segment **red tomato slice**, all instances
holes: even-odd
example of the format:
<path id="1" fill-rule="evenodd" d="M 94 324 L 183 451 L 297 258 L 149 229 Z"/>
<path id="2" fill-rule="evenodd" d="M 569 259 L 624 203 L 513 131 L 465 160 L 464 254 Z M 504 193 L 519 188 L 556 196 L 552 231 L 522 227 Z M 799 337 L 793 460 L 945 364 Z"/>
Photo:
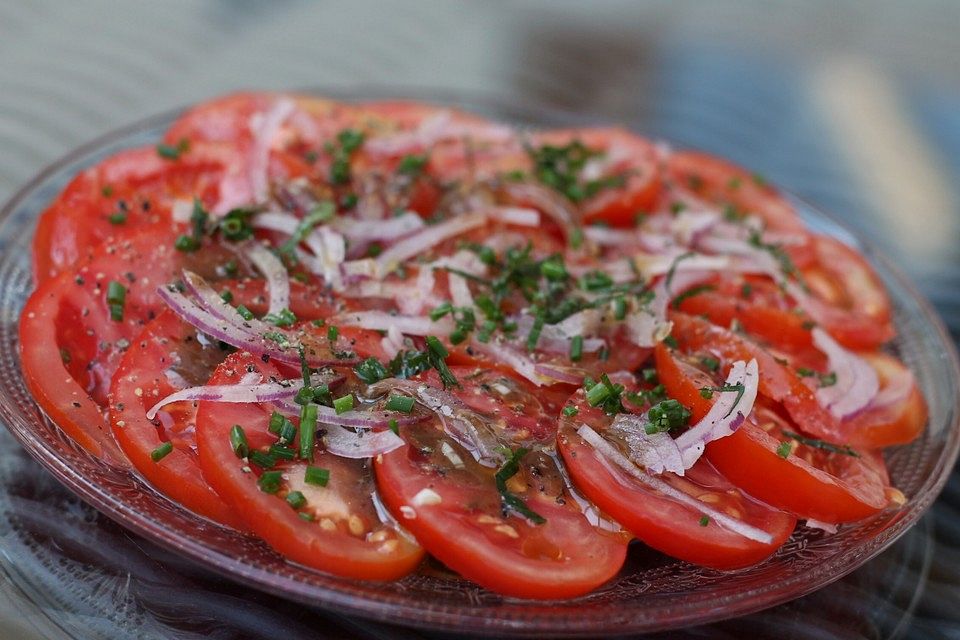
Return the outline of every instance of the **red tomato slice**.
<path id="1" fill-rule="evenodd" d="M 889 298 L 878 276 L 860 254 L 840 241 L 826 236 L 816 236 L 814 242 L 817 258 L 817 265 L 803 270 L 804 279 L 815 295 L 817 300 L 823 303 L 813 310 L 820 324 L 843 345 L 853 349 L 863 350 L 874 349 L 891 339 L 896 334 L 890 319 L 891 310 Z"/>
<path id="2" fill-rule="evenodd" d="M 616 575 L 626 556 L 626 541 L 622 536 L 605 533 L 591 526 L 572 500 L 565 495 L 563 482 L 553 460 L 542 453 L 530 453 L 522 460 L 520 472 L 507 482 L 508 489 L 521 497 L 529 508 L 546 520 L 538 525 L 512 512 L 504 513 L 492 470 L 477 464 L 467 451 L 445 436 L 434 420 L 402 428 L 401 434 L 409 444 L 377 459 L 375 466 L 378 486 L 386 506 L 432 555 L 466 578 L 498 593 L 514 597 L 544 599 L 577 597 L 592 590 Z"/>
<path id="3" fill-rule="evenodd" d="M 796 212 L 783 196 L 757 176 L 734 164 L 711 155 L 695 151 L 678 151 L 670 155 L 666 163 L 666 173 L 673 182 L 673 188 L 688 192 L 699 198 L 721 205 L 731 205 L 743 212 L 759 215 L 771 230 L 807 235 L 806 229 Z"/>
<path id="4" fill-rule="evenodd" d="M 217 201 L 221 182 L 236 161 L 234 147 L 227 145 L 195 145 L 175 159 L 161 157 L 155 147 L 139 148 L 121 152 L 78 175 L 42 215 L 33 242 L 33 271 L 36 281 L 40 283 L 72 267 L 106 239 L 120 240 L 145 232 L 170 233 L 172 227 L 186 227 L 187 221 L 176 223 L 171 219 L 171 210 L 177 200 L 191 201 L 198 197 L 208 209 Z"/>
<path id="5" fill-rule="evenodd" d="M 169 311 L 164 311 L 144 329 L 124 355 L 113 378 L 110 396 L 110 420 L 114 436 L 132 464 L 163 494 L 193 511 L 225 525 L 241 529 L 240 519 L 213 491 L 202 478 L 196 454 L 196 402 L 183 402 L 165 406 L 153 421 L 146 419 L 146 412 L 158 401 L 185 387 L 205 384 L 215 368 L 226 356 L 227 352 L 214 345 L 198 340 L 196 331 Z M 173 444 L 173 451 L 159 461 L 151 459 L 151 453 L 166 441 Z"/>
<path id="6" fill-rule="evenodd" d="M 637 213 L 648 212 L 657 199 L 661 182 L 658 151 L 651 142 L 626 130 L 618 128 L 593 128 L 595 129 L 557 130 L 540 133 L 534 137 L 535 144 L 561 146 L 580 140 L 588 149 L 603 152 L 603 156 L 597 158 L 598 176 L 590 175 L 589 180 L 601 180 L 605 178 L 622 177 L 625 183 L 621 186 L 603 188 L 595 195 L 580 203 L 585 223 L 601 221 L 617 226 L 634 226 Z"/>
<path id="7" fill-rule="evenodd" d="M 381 524 L 371 497 L 375 488 L 369 461 L 345 459 L 317 450 L 311 465 L 330 471 L 326 487 L 305 482 L 306 461 L 281 462 L 273 469 L 283 472 L 276 493 L 266 493 L 257 486 L 263 472 L 255 465 L 237 457 L 231 446 L 230 433 L 233 425 L 241 425 L 251 450 L 265 451 L 278 440 L 268 429 L 271 407 L 254 404 L 228 404 L 203 401 L 199 405 L 197 416 L 197 441 L 200 465 L 205 479 L 245 522 L 248 528 L 288 559 L 319 570 L 345 577 L 370 580 L 390 580 L 399 578 L 413 570 L 423 558 L 423 550 L 388 525 Z M 259 371 L 266 379 L 272 375 L 297 376 L 295 371 L 282 373 L 249 354 L 237 353 L 227 358 L 210 380 L 210 384 L 236 384 L 248 372 Z M 295 509 L 286 499 L 292 491 L 301 491 L 306 501 Z"/>
<path id="8" fill-rule="evenodd" d="M 802 431 L 813 436 L 838 443 L 843 443 L 843 435 L 836 418 L 820 405 L 813 391 L 803 383 L 801 378 L 782 364 L 770 353 L 755 343 L 726 329 L 712 325 L 708 321 L 681 313 L 671 313 L 670 318 L 673 323 L 672 334 L 677 341 L 681 353 L 715 357 L 721 361 L 721 365 L 725 367 L 734 361 L 756 359 L 759 367 L 759 394 L 781 404 Z"/>
<path id="9" fill-rule="evenodd" d="M 558 448 L 576 486 L 594 503 L 646 544 L 673 557 L 713 568 L 730 569 L 752 565 L 770 556 L 781 546 L 794 530 L 796 519 L 749 496 L 724 477 L 706 460 L 700 460 L 682 477 L 669 472 L 655 477 L 703 503 L 705 507 L 715 509 L 770 535 L 772 540 L 767 543 L 753 540 L 707 519 L 703 520 L 703 512 L 680 502 L 643 483 L 612 463 L 608 462 L 577 434 L 577 429 L 585 423 L 600 434 L 611 424 L 612 418 L 589 406 L 581 389 L 567 403 L 580 411 L 575 416 L 561 418 Z"/>
<path id="10" fill-rule="evenodd" d="M 875 513 L 888 505 L 889 481 L 881 457 L 870 452 L 862 452 L 860 457 L 829 452 L 796 442 L 782 435 L 784 430 L 795 432 L 796 428 L 760 400 L 749 419 L 732 435 L 709 443 L 706 449 L 707 458 L 725 476 L 738 487 L 769 504 L 803 517 L 831 523 L 856 521 Z M 704 417 L 712 404 L 699 393 L 701 388 L 717 384 L 712 377 L 661 344 L 655 350 L 658 376 L 670 395 L 689 408 L 695 420 Z M 793 444 L 792 452 L 784 458 L 778 451 L 785 441 Z M 764 375 L 764 366 L 761 362 L 761 381 Z"/>
<path id="11" fill-rule="evenodd" d="M 848 440 L 853 447 L 879 448 L 911 442 L 922 433 L 928 416 L 926 403 L 909 370 L 896 358 L 882 353 L 859 354 L 867 360 L 876 371 L 881 384 L 880 392 L 873 406 L 865 411 L 843 422 L 841 426 L 848 435 Z"/>

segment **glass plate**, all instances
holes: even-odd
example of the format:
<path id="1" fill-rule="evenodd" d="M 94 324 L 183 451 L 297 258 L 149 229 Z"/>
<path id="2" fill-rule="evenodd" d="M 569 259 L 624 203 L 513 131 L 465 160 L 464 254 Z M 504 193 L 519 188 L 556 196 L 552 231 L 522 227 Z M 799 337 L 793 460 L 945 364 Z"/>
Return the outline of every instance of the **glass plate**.
<path id="1" fill-rule="evenodd" d="M 811 227 L 855 245 L 871 260 L 890 292 L 898 335 L 891 347 L 913 370 L 930 406 L 930 422 L 921 440 L 888 451 L 886 457 L 894 484 L 909 497 L 903 509 L 886 511 L 830 535 L 801 526 L 773 557 L 752 568 L 729 572 L 704 569 L 665 557 L 635 543 L 621 573 L 610 583 L 588 595 L 574 600 L 533 602 L 505 598 L 465 581 L 428 559 L 419 572 L 393 583 L 373 583 L 341 579 L 291 564 L 257 540 L 210 523 L 167 500 L 133 472 L 111 466 L 81 450 L 40 412 L 24 386 L 17 354 L 17 323 L 20 309 L 31 288 L 28 241 L 37 216 L 77 172 L 119 150 L 156 141 L 179 112 L 154 117 L 95 140 L 51 166 L 17 193 L 0 213 L 0 419 L 29 452 L 61 482 L 103 513 L 139 534 L 231 579 L 287 598 L 347 614 L 418 627 L 498 634 L 549 636 L 644 632 L 697 624 L 756 611 L 814 591 L 864 564 L 902 536 L 931 504 L 946 480 L 960 448 L 960 369 L 953 346 L 936 314 L 910 283 L 871 246 L 863 244 L 830 217 L 795 199 L 795 204 Z M 410 97 L 464 108 L 519 125 L 569 126 L 589 121 L 581 116 L 503 101 L 430 93 Z M 345 98 L 377 99 L 406 93 L 380 90 L 355 91 Z"/>

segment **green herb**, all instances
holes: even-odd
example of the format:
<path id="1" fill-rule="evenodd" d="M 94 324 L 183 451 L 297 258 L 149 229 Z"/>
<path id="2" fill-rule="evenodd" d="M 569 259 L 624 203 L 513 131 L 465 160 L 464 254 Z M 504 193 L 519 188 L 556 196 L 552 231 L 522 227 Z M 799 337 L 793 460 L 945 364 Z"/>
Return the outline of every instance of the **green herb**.
<path id="1" fill-rule="evenodd" d="M 678 401 L 674 399 L 669 399 L 659 402 L 648 410 L 647 416 L 651 423 L 647 428 L 649 433 L 653 427 L 653 432 L 665 432 L 681 428 L 687 425 L 691 416 L 690 411 Z"/>
<path id="2" fill-rule="evenodd" d="M 663 339 L 663 343 L 667 346 L 672 349 L 677 349 L 679 345 L 675 337 L 670 334 Z"/>
<path id="3" fill-rule="evenodd" d="M 597 383 L 593 383 L 588 380 L 589 386 L 586 392 L 586 398 L 591 407 L 601 407 L 607 414 L 612 415 L 622 412 L 623 408 L 621 401 L 621 396 L 624 390 L 623 384 L 613 384 L 605 372 Z"/>
<path id="4" fill-rule="evenodd" d="M 753 289 L 751 283 L 747 282 L 742 285 L 741 290 L 741 296 L 745 299 L 749 299 L 752 293 Z"/>
<path id="5" fill-rule="evenodd" d="M 429 160 L 428 156 L 424 154 L 418 155 L 411 154 L 402 157 L 398 165 L 397 172 L 400 174 L 415 178 L 419 176 L 424 170 Z"/>
<path id="6" fill-rule="evenodd" d="M 301 409 L 299 432 L 300 437 L 299 444 L 299 452 L 301 459 L 310 461 L 313 456 L 314 443 L 317 428 L 318 408 L 317 404 L 306 404 Z"/>
<path id="7" fill-rule="evenodd" d="M 545 316 L 544 312 L 538 309 L 535 315 L 533 324 L 527 336 L 526 346 L 529 351 L 533 351 L 535 349 L 540 337 L 545 321 Z"/>
<path id="8" fill-rule="evenodd" d="M 299 509 L 306 504 L 306 499 L 303 493 L 299 491 L 291 491 L 285 498 L 286 502 L 294 509 Z"/>
<path id="9" fill-rule="evenodd" d="M 798 434 L 787 431 L 782 431 L 783 435 L 800 443 L 806 445 L 833 453 L 841 454 L 859 458 L 861 457 L 859 453 L 847 445 L 838 445 L 818 439 L 805 437 Z"/>
<path id="10" fill-rule="evenodd" d="M 777 455 L 786 460 L 792 451 L 792 444 L 788 441 L 782 441 L 778 446 L 776 450 Z"/>
<path id="11" fill-rule="evenodd" d="M 644 381 L 648 383 L 654 384 L 658 382 L 658 377 L 656 368 L 646 368 L 641 371 L 641 375 Z"/>
<path id="12" fill-rule="evenodd" d="M 579 411 L 577 407 L 572 405 L 568 405 L 563 408 L 562 412 L 564 416 L 571 417 L 577 415 Z"/>
<path id="13" fill-rule="evenodd" d="M 225 302 L 229 304 L 233 301 L 234 297 L 231 291 L 227 289 L 223 289 L 219 294 L 221 299 Z"/>
<path id="14" fill-rule="evenodd" d="M 274 459 L 281 460 L 292 460 L 296 457 L 296 453 L 293 449 L 283 445 L 274 444 L 269 447 L 268 452 Z"/>
<path id="15" fill-rule="evenodd" d="M 244 458 L 248 456 L 249 452 L 249 445 L 244 430 L 239 424 L 235 424 L 231 429 L 229 436 L 231 447 L 235 454 L 239 458 Z"/>
<path id="16" fill-rule="evenodd" d="M 122 211 L 112 213 L 108 216 L 108 220 L 111 224 L 115 225 L 119 225 L 123 224 L 127 221 L 128 213 L 129 212 Z"/>
<path id="17" fill-rule="evenodd" d="M 103 197 L 108 198 L 112 197 L 114 190 L 111 185 L 104 185 L 101 189 L 101 193 Z"/>
<path id="18" fill-rule="evenodd" d="M 540 273 L 548 280 L 556 282 L 560 282 L 568 278 L 569 275 L 561 258 L 548 258 L 540 263 Z"/>
<path id="19" fill-rule="evenodd" d="M 581 360 L 584 340 L 582 335 L 577 335 L 572 338 L 570 348 L 570 352 L 569 356 L 572 361 L 576 362 Z"/>
<path id="20" fill-rule="evenodd" d="M 264 321 L 279 327 L 288 327 L 293 325 L 297 320 L 296 316 L 289 308 L 284 308 L 275 313 L 268 313 L 263 318 Z"/>
<path id="21" fill-rule="evenodd" d="M 370 385 L 380 381 L 389 377 L 389 373 L 382 363 L 374 357 L 369 357 L 356 366 L 354 370 L 358 378 L 366 384 Z"/>
<path id="22" fill-rule="evenodd" d="M 70 352 L 66 349 L 61 347 L 59 350 L 60 358 L 61 356 L 61 361 L 65 364 L 69 364 L 72 359 Z"/>
<path id="23" fill-rule="evenodd" d="M 339 335 L 339 328 L 333 325 L 330 325 L 327 330 L 327 338 L 330 342 L 334 342 L 338 339 Z"/>
<path id="24" fill-rule="evenodd" d="M 529 450 L 525 448 L 518 448 L 495 474 L 495 481 L 504 509 L 512 510 L 535 524 L 540 525 L 545 523 L 547 520 L 529 508 L 521 498 L 511 493 L 507 487 L 507 481 L 520 471 L 520 462 Z"/>
<path id="25" fill-rule="evenodd" d="M 709 525 L 710 521 L 709 517 L 704 515 L 700 518 L 699 523 L 700 527 L 705 527 Z"/>
<path id="26" fill-rule="evenodd" d="M 268 331 L 263 333 L 264 338 L 275 343 L 282 348 L 290 347 L 290 343 L 288 337 L 284 334 L 278 331 Z"/>
<path id="27" fill-rule="evenodd" d="M 243 305 L 237 305 L 236 310 L 241 317 L 246 321 L 251 321 L 255 316 L 249 309 Z"/>
<path id="28" fill-rule="evenodd" d="M 716 358 L 708 356 L 705 356 L 700 359 L 700 363 L 709 370 L 714 372 L 718 371 L 720 365 L 720 361 Z"/>
<path id="29" fill-rule="evenodd" d="M 276 460 L 269 454 L 258 450 L 254 450 L 249 454 L 248 458 L 251 463 L 263 469 L 270 469 L 276 464 Z"/>
<path id="30" fill-rule="evenodd" d="M 409 413 L 413 410 L 414 404 L 414 400 L 412 397 L 395 395 L 391 395 L 386 404 L 386 410 L 396 411 L 404 413 Z"/>
<path id="31" fill-rule="evenodd" d="M 665 286 L 669 292 L 678 264 L 682 261 L 693 257 L 697 254 L 691 251 L 682 254 L 676 257 L 671 263 L 665 277 Z"/>
<path id="32" fill-rule="evenodd" d="M 181 155 L 189 150 L 190 145 L 189 140 L 185 138 L 182 138 L 174 145 L 163 143 L 157 145 L 156 148 L 157 153 L 160 157 L 171 160 L 177 160 Z"/>
<path id="33" fill-rule="evenodd" d="M 278 247 L 278 252 L 289 257 L 294 257 L 296 248 L 313 230 L 318 225 L 332 219 L 335 214 L 335 208 L 333 202 L 329 201 L 324 201 L 319 204 L 299 222 L 296 228 L 292 234 L 283 244 Z"/>
<path id="34" fill-rule="evenodd" d="M 302 520 L 308 522 L 315 522 L 315 516 L 311 513 L 302 511 L 297 513 L 298 517 Z"/>
<path id="35" fill-rule="evenodd" d="M 395 435 L 399 435 L 399 422 L 395 419 L 390 419 L 388 422 L 388 427 Z"/>
<path id="36" fill-rule="evenodd" d="M 330 471 L 327 469 L 308 465 L 304 473 L 304 482 L 308 484 L 319 486 L 327 486 L 330 478 Z"/>
<path id="37" fill-rule="evenodd" d="M 712 397 L 712 392 L 736 392 L 737 396 L 729 411 L 724 415 L 724 419 L 729 416 L 739 404 L 745 391 L 745 385 L 742 383 L 737 383 L 735 384 L 727 384 L 717 387 L 706 387 L 701 389 L 701 395 L 706 398 Z M 704 395 L 704 391 L 709 391 L 711 395 L 710 396 Z"/>
<path id="38" fill-rule="evenodd" d="M 337 415 L 344 413 L 353 409 L 354 405 L 354 400 L 353 395 L 350 394 L 337 398 L 333 402 L 333 407 Z"/>
<path id="39" fill-rule="evenodd" d="M 159 462 L 173 451 L 173 444 L 170 442 L 164 442 L 153 450 L 150 455 L 153 462 Z"/>
<path id="40" fill-rule="evenodd" d="M 350 157 L 362 144 L 364 140 L 364 133 L 351 129 L 344 129 L 337 134 L 337 145 L 328 145 L 328 151 L 332 152 L 333 160 L 330 171 L 330 183 L 336 185 L 347 184 L 350 180 Z"/>
<path id="41" fill-rule="evenodd" d="M 750 234 L 748 241 L 751 245 L 768 253 L 776 259 L 785 275 L 794 277 L 804 290 L 809 290 L 800 272 L 787 252 L 783 250 L 782 246 L 778 244 L 766 243 L 762 240 L 761 234 L 754 229 Z"/>
<path id="42" fill-rule="evenodd" d="M 426 336 L 427 358 L 430 366 L 437 370 L 444 388 L 447 388 L 452 386 L 459 387 L 460 385 L 448 367 L 445 360 L 449 353 L 436 336 Z"/>
<path id="43" fill-rule="evenodd" d="M 230 211 L 221 218 L 217 224 L 217 228 L 225 239 L 236 242 L 248 239 L 253 236 L 253 228 L 251 223 L 251 219 L 256 212 L 254 209 L 238 208 Z"/>
<path id="44" fill-rule="evenodd" d="M 109 309 L 111 320 L 116 321 L 122 321 L 124 316 L 124 308 L 127 289 L 119 281 L 111 281 L 108 285 L 106 296 L 106 300 Z"/>
<path id="45" fill-rule="evenodd" d="M 175 242 L 175 248 L 180 251 L 185 252 L 193 252 L 199 249 L 202 245 L 203 238 L 206 233 L 209 215 L 203 207 L 202 203 L 198 198 L 194 198 L 191 216 L 192 230 L 190 235 L 180 235 Z"/>
<path id="46" fill-rule="evenodd" d="M 274 494 L 278 492 L 280 488 L 282 480 L 282 471 L 265 471 L 260 476 L 258 480 L 258 487 L 263 493 Z"/>
<path id="47" fill-rule="evenodd" d="M 824 374 L 820 376 L 820 387 L 827 387 L 835 385 L 837 381 L 837 376 L 836 372 L 832 371 L 830 373 Z"/>

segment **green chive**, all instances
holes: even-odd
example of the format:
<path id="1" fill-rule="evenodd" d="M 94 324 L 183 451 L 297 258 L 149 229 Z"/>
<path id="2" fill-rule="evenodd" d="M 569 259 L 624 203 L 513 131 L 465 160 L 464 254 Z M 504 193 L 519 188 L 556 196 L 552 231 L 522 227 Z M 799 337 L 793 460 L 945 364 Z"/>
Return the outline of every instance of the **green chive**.
<path id="1" fill-rule="evenodd" d="M 702 516 L 699 521 L 700 526 L 704 527 L 708 526 L 710 522 L 710 518 L 707 516 Z"/>
<path id="2" fill-rule="evenodd" d="M 127 290 L 120 282 L 115 281 L 111 281 L 108 285 L 106 297 L 112 321 L 122 321 L 124 314 L 124 307 Z"/>
<path id="3" fill-rule="evenodd" d="M 220 296 L 223 301 L 229 304 L 233 301 L 234 297 L 230 290 L 226 289 L 220 292 Z"/>
<path id="4" fill-rule="evenodd" d="M 254 464 L 263 469 L 270 469 L 276 464 L 276 460 L 270 454 L 257 450 L 250 452 L 248 457 L 249 461 Z"/>
<path id="5" fill-rule="evenodd" d="M 285 498 L 286 502 L 294 509 L 299 509 L 306 504 L 306 499 L 302 492 L 298 491 L 291 491 Z"/>
<path id="6" fill-rule="evenodd" d="M 279 434 L 281 429 L 283 426 L 285 419 L 283 415 L 276 411 L 271 414 L 268 425 L 268 429 L 271 433 L 275 434 Z"/>
<path id="7" fill-rule="evenodd" d="M 626 315 L 627 309 L 626 300 L 622 297 L 618 297 L 613 300 L 614 316 L 615 320 L 619 321 L 624 319 Z"/>
<path id="8" fill-rule="evenodd" d="M 298 517 L 302 520 L 309 522 L 313 522 L 315 520 L 315 516 L 308 512 L 298 512 Z"/>
<path id="9" fill-rule="evenodd" d="M 232 449 L 238 458 L 246 458 L 249 452 L 249 444 L 243 429 L 239 424 L 235 424 L 231 429 L 229 437 Z"/>
<path id="10" fill-rule="evenodd" d="M 304 473 L 304 482 L 308 484 L 320 486 L 327 486 L 330 476 L 330 472 L 328 469 L 312 466 L 308 466 Z"/>
<path id="11" fill-rule="evenodd" d="M 282 471 L 267 471 L 262 473 L 258 481 L 258 486 L 261 491 L 265 493 L 274 494 L 279 491 L 282 480 Z"/>
<path id="12" fill-rule="evenodd" d="M 318 406 L 314 404 L 307 404 L 301 409 L 300 426 L 300 457 L 305 460 L 311 460 L 313 456 L 313 451 L 317 425 Z"/>
<path id="13" fill-rule="evenodd" d="M 399 422 L 395 419 L 390 419 L 388 422 L 388 427 L 395 435 L 399 435 Z"/>
<path id="14" fill-rule="evenodd" d="M 577 407 L 572 405 L 568 405 L 562 410 L 563 416 L 571 417 L 577 415 L 579 411 Z"/>
<path id="15" fill-rule="evenodd" d="M 327 336 L 328 340 L 332 342 L 337 340 L 339 335 L 339 331 L 338 327 L 332 325 L 328 327 Z"/>
<path id="16" fill-rule="evenodd" d="M 414 404 L 414 400 L 412 397 L 395 395 L 391 395 L 386 404 L 386 410 L 396 411 L 404 413 L 409 413 L 412 411 Z"/>
<path id="17" fill-rule="evenodd" d="M 586 392 L 586 399 L 591 406 L 596 406 L 600 404 L 610 396 L 610 391 L 608 387 L 601 382 L 597 382 Z"/>
<path id="18" fill-rule="evenodd" d="M 113 213 L 108 216 L 108 220 L 111 224 L 115 225 L 119 225 L 123 224 L 127 221 L 128 213 L 123 211 Z"/>
<path id="19" fill-rule="evenodd" d="M 453 305 L 449 302 L 443 302 L 432 310 L 429 315 L 432 321 L 437 321 L 453 311 Z"/>
<path id="20" fill-rule="evenodd" d="M 165 442 L 160 445 L 151 452 L 150 456 L 153 462 L 159 462 L 165 457 L 173 451 L 173 446 L 171 442 Z"/>
<path id="21" fill-rule="evenodd" d="M 571 361 L 578 361 L 582 358 L 583 342 L 583 335 L 576 335 L 571 339 L 570 354 L 569 354 Z"/>
<path id="22" fill-rule="evenodd" d="M 777 455 L 786 460 L 790 454 L 792 450 L 792 444 L 788 441 L 784 441 L 777 447 L 776 451 Z"/>
<path id="23" fill-rule="evenodd" d="M 237 305 L 236 310 L 241 317 L 246 321 L 250 321 L 254 318 L 254 314 L 246 307 L 243 305 Z"/>
<path id="24" fill-rule="evenodd" d="M 352 395 L 348 394 L 339 398 L 336 398 L 333 403 L 333 407 L 337 415 L 344 413 L 353 409 L 354 405 L 354 399 Z"/>
<path id="25" fill-rule="evenodd" d="M 269 447 L 268 453 L 275 459 L 280 460 L 293 460 L 296 456 L 296 452 L 291 448 L 278 444 L 274 444 Z"/>

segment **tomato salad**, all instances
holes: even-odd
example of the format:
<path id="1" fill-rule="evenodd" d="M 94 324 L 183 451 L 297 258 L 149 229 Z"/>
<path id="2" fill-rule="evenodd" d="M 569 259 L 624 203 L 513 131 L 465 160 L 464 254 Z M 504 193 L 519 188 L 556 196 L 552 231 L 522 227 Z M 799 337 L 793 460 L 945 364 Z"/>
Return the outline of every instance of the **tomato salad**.
<path id="1" fill-rule="evenodd" d="M 416 570 L 427 554 L 483 587 L 513 597 L 547 599 L 587 594 L 619 573 L 632 540 L 684 561 L 718 569 L 748 567 L 774 554 L 800 523 L 829 530 L 903 504 L 906 497 L 890 484 L 881 451 L 917 438 L 926 424 L 926 405 L 911 372 L 883 347 L 894 336 L 889 299 L 877 275 L 853 248 L 808 230 L 788 200 L 758 176 L 720 159 L 651 142 L 621 128 L 526 131 L 459 111 L 410 102 L 341 103 L 309 96 L 256 93 L 215 99 L 185 112 L 157 146 L 124 151 L 79 174 L 42 215 L 33 243 L 34 289 L 20 319 L 23 374 L 41 409 L 82 447 L 117 464 L 128 465 L 160 491 L 192 512 L 260 539 L 290 560 L 337 576 L 390 581 Z"/>

